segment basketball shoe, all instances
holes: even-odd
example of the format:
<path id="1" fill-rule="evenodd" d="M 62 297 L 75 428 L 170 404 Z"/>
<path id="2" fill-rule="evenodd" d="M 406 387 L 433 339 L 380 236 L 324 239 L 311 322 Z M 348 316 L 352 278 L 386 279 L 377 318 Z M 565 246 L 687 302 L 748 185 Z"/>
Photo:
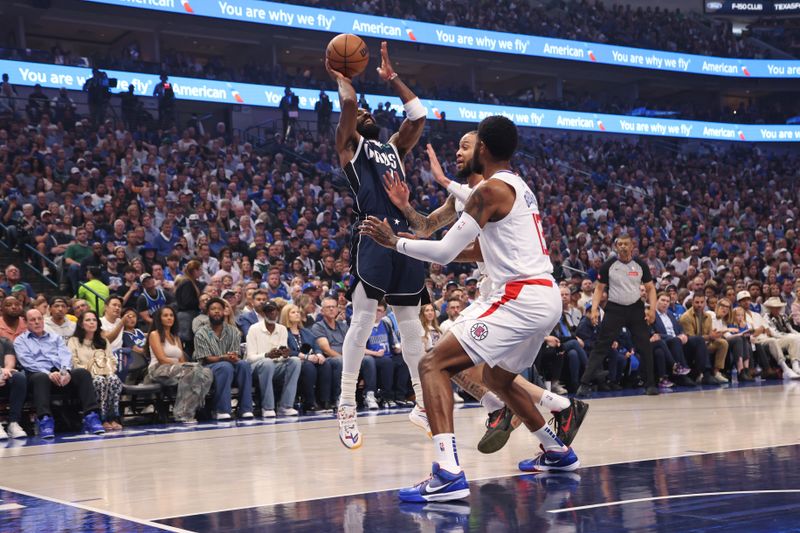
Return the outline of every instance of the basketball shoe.
<path id="1" fill-rule="evenodd" d="M 469 486 L 463 471 L 456 474 L 448 472 L 440 467 L 439 463 L 434 462 L 432 466 L 432 473 L 428 478 L 413 486 L 399 491 L 399 498 L 402 502 L 411 503 L 440 502 L 464 499 L 469 496 Z"/>
<path id="2" fill-rule="evenodd" d="M 361 438 L 357 423 L 357 408 L 353 406 L 342 405 L 338 407 L 337 415 L 339 426 L 339 434 L 340 440 L 344 446 L 350 449 L 356 449 L 362 446 L 363 441 Z"/>

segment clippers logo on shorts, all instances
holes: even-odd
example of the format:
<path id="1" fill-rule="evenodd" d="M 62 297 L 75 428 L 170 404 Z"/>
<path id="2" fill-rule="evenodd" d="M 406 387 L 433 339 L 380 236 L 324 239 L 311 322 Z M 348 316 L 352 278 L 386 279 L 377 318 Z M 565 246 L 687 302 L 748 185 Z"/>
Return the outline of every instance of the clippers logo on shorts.
<path id="1" fill-rule="evenodd" d="M 470 330 L 470 334 L 475 340 L 480 341 L 485 339 L 488 335 L 488 327 L 485 323 L 479 322 L 473 325 Z"/>

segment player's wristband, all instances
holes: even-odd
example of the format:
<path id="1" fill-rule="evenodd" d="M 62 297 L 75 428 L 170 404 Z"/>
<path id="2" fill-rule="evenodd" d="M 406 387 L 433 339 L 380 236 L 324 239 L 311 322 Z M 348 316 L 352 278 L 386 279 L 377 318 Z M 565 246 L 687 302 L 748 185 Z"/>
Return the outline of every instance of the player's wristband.
<path id="1" fill-rule="evenodd" d="M 387 82 L 391 82 L 398 78 L 398 75 L 395 71 L 387 80 Z"/>
<path id="2" fill-rule="evenodd" d="M 407 118 L 413 121 L 423 118 L 427 117 L 427 110 L 418 98 L 414 98 L 408 102 L 403 105 Z"/>

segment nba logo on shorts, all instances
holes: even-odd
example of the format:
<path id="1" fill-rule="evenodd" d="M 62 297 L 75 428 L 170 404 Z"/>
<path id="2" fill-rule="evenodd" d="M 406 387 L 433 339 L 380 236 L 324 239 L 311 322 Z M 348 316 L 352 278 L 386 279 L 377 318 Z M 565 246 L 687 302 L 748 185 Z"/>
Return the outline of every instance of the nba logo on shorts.
<path id="1" fill-rule="evenodd" d="M 445 444 L 442 442 L 440 442 L 439 445 L 440 451 L 443 452 L 445 451 Z"/>
<path id="2" fill-rule="evenodd" d="M 480 341 L 484 339 L 488 336 L 488 326 L 482 322 L 478 322 L 473 325 L 470 330 L 470 334 L 475 340 Z"/>

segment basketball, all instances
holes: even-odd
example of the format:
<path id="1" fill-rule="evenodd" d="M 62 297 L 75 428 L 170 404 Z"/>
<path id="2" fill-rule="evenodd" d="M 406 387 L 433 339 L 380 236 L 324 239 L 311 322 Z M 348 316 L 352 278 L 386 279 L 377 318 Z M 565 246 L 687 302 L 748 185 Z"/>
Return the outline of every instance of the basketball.
<path id="1" fill-rule="evenodd" d="M 351 34 L 339 34 L 330 41 L 326 50 L 326 56 L 330 64 L 331 68 L 343 74 L 347 77 L 351 79 L 364 71 L 369 61 L 369 51 L 364 41 L 358 36 Z"/>

